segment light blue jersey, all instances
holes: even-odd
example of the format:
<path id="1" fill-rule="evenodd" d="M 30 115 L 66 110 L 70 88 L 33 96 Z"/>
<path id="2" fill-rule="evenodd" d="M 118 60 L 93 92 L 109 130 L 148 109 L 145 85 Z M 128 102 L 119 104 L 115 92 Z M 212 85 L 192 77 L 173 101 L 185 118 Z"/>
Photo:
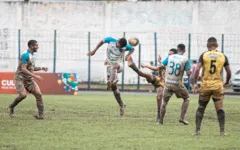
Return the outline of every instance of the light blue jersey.
<path id="1" fill-rule="evenodd" d="M 123 55 L 124 57 L 124 52 L 126 51 L 130 51 L 132 50 L 132 46 L 128 44 L 124 48 L 120 49 L 116 47 L 117 41 L 118 43 L 117 39 L 110 37 L 106 37 L 103 41 L 105 42 L 103 43 L 108 43 L 107 52 L 107 58 L 111 63 L 120 62 L 121 62 Z"/>
<path id="2" fill-rule="evenodd" d="M 170 88 L 176 87 L 180 87 L 178 86 L 182 85 L 182 78 L 185 70 L 186 71 L 192 70 L 191 69 L 191 65 L 189 60 L 182 54 L 175 54 L 167 57 L 162 63 L 162 65 L 166 66 L 165 81 L 165 86 L 168 87 L 172 87 Z"/>
<path id="3" fill-rule="evenodd" d="M 36 58 L 34 52 L 33 54 L 28 50 L 22 54 L 21 57 L 17 70 L 15 78 L 25 80 L 31 80 L 32 78 L 32 76 L 27 75 L 22 72 L 22 66 L 23 64 L 28 66 L 26 66 L 26 67 L 28 71 L 32 72 L 34 71 L 35 63 Z"/>

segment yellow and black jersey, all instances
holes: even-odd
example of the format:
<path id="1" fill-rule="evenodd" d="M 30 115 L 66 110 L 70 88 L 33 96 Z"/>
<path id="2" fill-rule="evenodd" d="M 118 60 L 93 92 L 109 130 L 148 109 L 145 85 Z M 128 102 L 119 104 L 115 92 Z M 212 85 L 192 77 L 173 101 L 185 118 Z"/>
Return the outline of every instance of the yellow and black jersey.
<path id="1" fill-rule="evenodd" d="M 214 90 L 220 86 L 223 86 L 222 77 L 222 73 L 223 67 L 229 66 L 229 63 L 227 58 L 223 53 L 219 52 L 216 50 L 213 50 L 205 52 L 200 56 L 199 61 L 200 64 L 201 62 L 203 68 L 201 78 L 202 76 L 201 87 L 202 88 L 212 90 Z"/>

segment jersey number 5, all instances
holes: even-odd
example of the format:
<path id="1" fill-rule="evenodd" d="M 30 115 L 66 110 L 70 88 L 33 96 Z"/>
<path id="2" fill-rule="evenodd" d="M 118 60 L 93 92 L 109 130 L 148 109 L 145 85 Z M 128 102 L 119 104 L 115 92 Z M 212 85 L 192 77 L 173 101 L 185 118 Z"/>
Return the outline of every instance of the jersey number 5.
<path id="1" fill-rule="evenodd" d="M 216 70 L 216 64 L 215 66 L 216 60 L 211 60 L 210 68 L 209 73 L 211 74 L 215 74 Z"/>
<path id="2" fill-rule="evenodd" d="M 175 63 L 176 62 L 170 61 L 170 68 L 173 69 L 169 72 L 167 72 L 171 75 L 176 74 L 174 75 L 179 76 L 180 75 L 181 65 L 182 64 L 176 63 L 176 66 Z"/>

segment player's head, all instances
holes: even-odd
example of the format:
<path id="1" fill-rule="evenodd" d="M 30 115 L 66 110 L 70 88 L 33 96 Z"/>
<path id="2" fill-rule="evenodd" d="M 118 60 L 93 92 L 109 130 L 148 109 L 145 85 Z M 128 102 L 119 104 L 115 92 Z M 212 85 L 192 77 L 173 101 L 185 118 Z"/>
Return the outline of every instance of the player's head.
<path id="1" fill-rule="evenodd" d="M 168 55 L 176 54 L 177 53 L 177 49 L 173 48 L 171 50 L 170 48 Z"/>
<path id="2" fill-rule="evenodd" d="M 119 48 L 122 48 L 126 46 L 127 44 L 127 40 L 124 38 L 120 38 L 118 41 L 116 46 Z"/>
<path id="3" fill-rule="evenodd" d="M 210 37 L 207 41 L 207 46 L 208 50 L 215 50 L 218 46 L 217 39 L 214 37 Z"/>
<path id="4" fill-rule="evenodd" d="M 154 64 L 153 61 L 150 61 L 150 65 L 153 65 Z"/>
<path id="5" fill-rule="evenodd" d="M 28 48 L 34 52 L 37 52 L 38 47 L 39 48 L 38 44 L 36 40 L 29 40 L 28 43 Z"/>
<path id="6" fill-rule="evenodd" d="M 192 63 L 195 64 L 198 62 L 195 60 L 193 60 Z"/>
<path id="7" fill-rule="evenodd" d="M 177 52 L 180 53 L 184 53 L 185 52 L 185 48 L 186 48 L 184 44 L 179 44 L 177 47 Z"/>

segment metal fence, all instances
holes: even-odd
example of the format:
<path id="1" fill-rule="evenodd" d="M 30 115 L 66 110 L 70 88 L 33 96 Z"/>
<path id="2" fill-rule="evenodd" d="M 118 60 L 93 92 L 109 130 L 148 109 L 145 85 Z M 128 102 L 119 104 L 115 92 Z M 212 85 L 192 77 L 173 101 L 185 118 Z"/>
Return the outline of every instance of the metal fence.
<path id="1" fill-rule="evenodd" d="M 137 36 L 141 43 L 136 47 L 133 56 L 135 63 L 140 67 L 140 63 L 148 63 L 153 60 L 156 66 L 157 64 L 157 53 L 164 57 L 167 56 L 168 50 L 175 47 L 180 43 L 184 43 L 187 47 L 186 55 L 190 59 L 198 59 L 201 53 L 207 50 L 206 47 L 206 42 L 209 37 L 213 36 L 218 39 L 219 47 L 219 51 L 224 52 L 229 59 L 233 72 L 236 72 L 240 65 L 240 59 L 239 61 L 240 53 L 237 51 L 240 46 L 240 34 L 213 34 L 191 33 L 162 33 L 154 32 L 156 33 L 146 32 L 114 32 L 110 33 L 74 31 L 56 30 L 25 30 L 27 29 L 19 30 L 12 30 L 5 28 L 7 29 L 0 29 L 0 71 L 4 72 L 9 71 L 15 71 L 21 54 L 27 49 L 27 44 L 28 40 L 33 39 L 37 40 L 40 47 L 37 56 L 37 64 L 44 66 L 48 66 L 50 72 L 71 72 L 78 73 L 79 77 L 80 86 L 83 85 L 83 88 L 89 89 L 97 87 L 98 88 L 103 88 L 98 85 L 106 83 L 106 70 L 103 64 L 106 57 L 106 45 L 100 48 L 94 56 L 90 58 L 86 54 L 95 47 L 100 40 L 107 36 L 112 36 L 117 38 L 124 37 L 128 38 L 132 36 Z M 141 89 L 147 83 L 144 78 L 139 78 L 130 68 L 125 65 L 124 70 L 119 76 L 121 88 Z M 150 71 L 143 69 L 145 71 L 151 72 Z"/>

